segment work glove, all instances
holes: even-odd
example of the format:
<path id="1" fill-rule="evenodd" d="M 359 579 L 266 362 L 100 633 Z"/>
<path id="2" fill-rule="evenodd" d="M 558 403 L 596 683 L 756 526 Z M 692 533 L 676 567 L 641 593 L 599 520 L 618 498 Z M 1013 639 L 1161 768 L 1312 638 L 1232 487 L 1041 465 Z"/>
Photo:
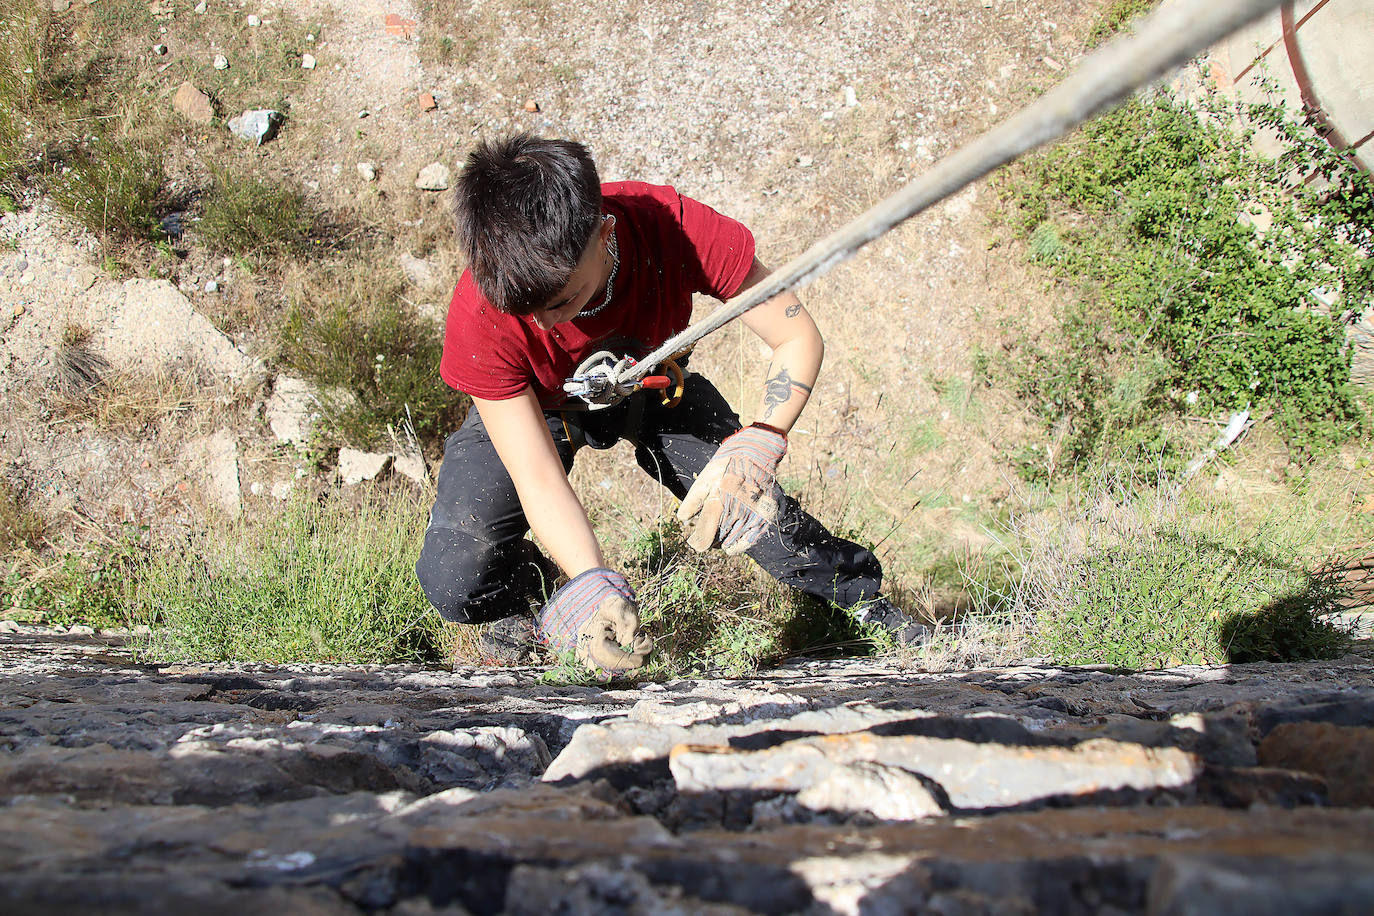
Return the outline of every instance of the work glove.
<path id="1" fill-rule="evenodd" d="M 594 670 L 607 673 L 619 673 L 637 669 L 645 663 L 653 645 L 651 638 L 641 631 L 634 594 L 623 575 L 606 568 L 594 568 L 578 575 L 553 593 L 539 614 L 538 625 L 542 640 L 560 654 L 573 650 L 578 662 Z"/>
<path id="2" fill-rule="evenodd" d="M 753 546 L 768 528 L 776 524 L 782 500 L 782 492 L 776 481 L 777 467 L 786 450 L 786 440 L 781 431 L 755 423 L 726 438 L 688 491 L 676 515 L 688 532 L 687 543 L 697 551 L 704 551 L 717 544 L 729 555 L 735 555 Z"/>

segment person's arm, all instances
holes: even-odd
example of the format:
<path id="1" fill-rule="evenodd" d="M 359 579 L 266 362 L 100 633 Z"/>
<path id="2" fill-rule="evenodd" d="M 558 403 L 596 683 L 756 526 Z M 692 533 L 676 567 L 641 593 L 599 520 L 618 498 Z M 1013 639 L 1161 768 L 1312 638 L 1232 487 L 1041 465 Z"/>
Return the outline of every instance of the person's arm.
<path id="1" fill-rule="evenodd" d="M 773 350 L 761 400 L 753 421 L 777 428 L 785 434 L 790 430 L 808 401 L 823 359 L 824 345 L 818 328 L 795 294 L 789 290 L 744 313 L 742 321 Z M 740 289 L 740 293 L 764 279 L 771 272 L 756 258 Z"/>
<path id="2" fill-rule="evenodd" d="M 529 387 L 513 398 L 500 400 L 472 398 L 498 454 L 514 483 L 520 502 L 534 534 L 567 575 L 574 576 L 591 569 L 605 566 L 605 561 L 587 514 L 570 484 L 536 396 Z"/>

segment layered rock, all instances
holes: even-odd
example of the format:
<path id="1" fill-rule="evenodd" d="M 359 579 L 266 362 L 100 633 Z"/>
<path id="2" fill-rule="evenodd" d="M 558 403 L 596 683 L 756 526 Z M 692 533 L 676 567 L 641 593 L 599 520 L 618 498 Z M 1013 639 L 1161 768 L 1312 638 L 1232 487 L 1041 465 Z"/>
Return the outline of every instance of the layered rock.
<path id="1" fill-rule="evenodd" d="M 810 662 L 750 678 L 597 686 L 552 685 L 535 669 L 434 671 L 410 667 L 140 666 L 116 641 L 8 627 L 0 636 L 0 787 L 0 906 L 7 912 L 122 912 L 665 913 L 1142 912 L 1161 913 L 1369 911 L 1374 902 L 1374 821 L 1365 759 L 1374 718 L 1374 666 L 1358 655 L 1334 663 L 1189 668 L 1143 673 L 1032 667 L 924 675 L 882 663 Z"/>

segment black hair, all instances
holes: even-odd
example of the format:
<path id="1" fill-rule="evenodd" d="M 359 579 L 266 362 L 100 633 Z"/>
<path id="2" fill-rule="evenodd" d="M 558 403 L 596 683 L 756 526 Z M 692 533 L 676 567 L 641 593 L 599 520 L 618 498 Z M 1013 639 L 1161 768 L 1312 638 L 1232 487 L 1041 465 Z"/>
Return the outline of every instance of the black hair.
<path id="1" fill-rule="evenodd" d="M 597 170 L 586 147 L 574 141 L 541 139 L 525 132 L 481 143 L 470 152 L 455 186 L 453 206 L 458 240 L 479 288 L 489 301 L 503 312 L 525 316 L 545 306 L 567 283 L 599 222 L 601 193 Z"/>

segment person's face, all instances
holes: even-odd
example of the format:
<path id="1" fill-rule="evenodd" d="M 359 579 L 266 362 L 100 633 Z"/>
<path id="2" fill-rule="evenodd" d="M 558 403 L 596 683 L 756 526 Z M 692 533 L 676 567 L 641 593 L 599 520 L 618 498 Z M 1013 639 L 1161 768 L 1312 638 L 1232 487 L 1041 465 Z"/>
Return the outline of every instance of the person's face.
<path id="1" fill-rule="evenodd" d="M 539 328 L 546 331 L 550 330 L 556 325 L 569 321 L 595 300 L 605 296 L 605 286 L 611 267 L 608 246 L 610 236 L 614 229 L 615 219 L 611 217 L 602 221 L 590 239 L 587 247 L 564 288 L 548 301 L 546 306 L 531 313 L 530 317 Z"/>

